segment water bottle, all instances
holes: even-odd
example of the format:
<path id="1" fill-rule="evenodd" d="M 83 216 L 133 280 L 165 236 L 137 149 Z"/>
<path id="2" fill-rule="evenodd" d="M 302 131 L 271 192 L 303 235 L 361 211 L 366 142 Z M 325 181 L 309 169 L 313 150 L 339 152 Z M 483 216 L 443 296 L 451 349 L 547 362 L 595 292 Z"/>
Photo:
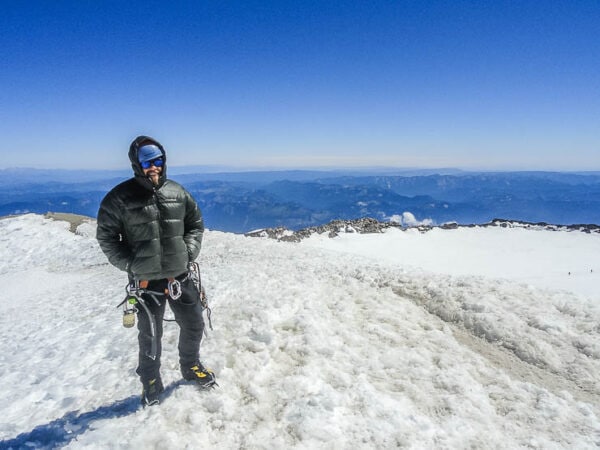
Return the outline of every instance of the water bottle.
<path id="1" fill-rule="evenodd" d="M 130 328 L 134 326 L 135 324 L 135 310 L 131 309 L 127 309 L 123 311 L 123 317 L 122 322 L 124 327 L 126 328 Z"/>
<path id="2" fill-rule="evenodd" d="M 126 328 L 132 328 L 135 324 L 135 314 L 137 310 L 134 305 L 138 302 L 135 296 L 129 296 L 124 306 L 123 311 L 123 326 Z"/>

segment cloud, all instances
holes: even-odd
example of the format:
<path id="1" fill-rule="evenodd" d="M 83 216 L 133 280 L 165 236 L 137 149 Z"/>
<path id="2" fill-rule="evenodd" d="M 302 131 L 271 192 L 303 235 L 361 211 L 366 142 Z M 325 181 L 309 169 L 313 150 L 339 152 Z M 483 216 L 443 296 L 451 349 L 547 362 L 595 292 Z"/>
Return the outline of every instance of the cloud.
<path id="1" fill-rule="evenodd" d="M 434 220 L 428 218 L 421 221 L 417 220 L 415 216 L 410 212 L 403 212 L 402 215 L 395 214 L 389 217 L 389 221 L 397 223 L 404 226 L 432 225 Z"/>

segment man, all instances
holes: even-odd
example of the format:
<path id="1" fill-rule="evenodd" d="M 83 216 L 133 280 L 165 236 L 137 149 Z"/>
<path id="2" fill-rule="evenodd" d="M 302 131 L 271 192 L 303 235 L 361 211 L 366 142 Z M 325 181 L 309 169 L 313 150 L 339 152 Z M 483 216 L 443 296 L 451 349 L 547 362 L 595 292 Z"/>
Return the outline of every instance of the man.
<path id="1" fill-rule="evenodd" d="M 199 362 L 200 343 L 204 329 L 203 310 L 198 289 L 188 274 L 188 267 L 199 255 L 204 228 L 201 212 L 193 198 L 182 186 L 166 178 L 166 152 L 159 142 L 147 136 L 139 136 L 130 144 L 129 157 L 134 173 L 134 177 L 118 185 L 107 194 L 101 203 L 97 219 L 97 239 L 103 251 L 112 265 L 128 273 L 131 282 L 153 294 L 144 293 L 141 297 L 151 314 L 138 313 L 138 328 L 139 360 L 136 372 L 143 384 L 142 401 L 144 405 L 157 404 L 164 388 L 160 375 L 161 341 L 163 330 L 162 323 L 167 301 L 180 327 L 178 351 L 182 376 L 187 380 L 194 380 L 203 387 L 209 387 L 215 384 L 214 374 Z M 156 325 L 153 339 L 151 325 L 152 317 Z M 150 350 L 154 343 L 156 351 L 154 356 Z M 179 287 L 174 293 L 173 285 Z"/>

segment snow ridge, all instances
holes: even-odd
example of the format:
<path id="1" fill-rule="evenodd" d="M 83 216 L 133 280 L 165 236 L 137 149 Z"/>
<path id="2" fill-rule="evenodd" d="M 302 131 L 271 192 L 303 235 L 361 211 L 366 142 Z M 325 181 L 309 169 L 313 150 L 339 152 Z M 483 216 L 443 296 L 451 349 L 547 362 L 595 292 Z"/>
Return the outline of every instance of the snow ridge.
<path id="1" fill-rule="evenodd" d="M 453 229 L 478 227 L 483 228 L 496 227 L 556 231 L 576 231 L 600 234 L 600 225 L 591 224 L 555 225 L 542 222 L 536 223 L 502 219 L 495 219 L 485 224 L 459 224 L 455 222 L 446 223 L 438 226 L 430 225 L 405 226 L 395 221 L 383 222 L 373 218 L 362 218 L 349 220 L 335 220 L 324 225 L 305 228 L 297 231 L 293 231 L 283 227 L 268 228 L 255 230 L 244 234 L 250 237 L 264 237 L 289 242 L 298 242 L 315 234 L 322 234 L 327 233 L 328 237 L 335 237 L 342 233 L 380 233 L 391 228 L 406 230 L 417 230 L 424 233 L 436 229 Z"/>

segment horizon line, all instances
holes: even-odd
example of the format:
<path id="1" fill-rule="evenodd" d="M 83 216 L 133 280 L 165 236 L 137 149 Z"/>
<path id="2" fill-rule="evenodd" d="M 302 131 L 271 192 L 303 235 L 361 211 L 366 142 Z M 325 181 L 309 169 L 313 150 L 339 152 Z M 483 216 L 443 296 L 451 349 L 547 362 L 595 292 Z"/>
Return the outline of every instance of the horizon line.
<path id="1" fill-rule="evenodd" d="M 257 172 L 378 172 L 409 172 L 413 171 L 432 172 L 438 171 L 443 172 L 482 173 L 516 173 L 525 172 L 548 173 L 570 173 L 575 174 L 590 173 L 600 173 L 600 168 L 592 169 L 562 169 L 540 168 L 474 168 L 452 167 L 378 166 L 305 166 L 301 167 L 281 166 L 249 166 L 243 167 L 214 164 L 200 165 L 173 165 L 168 167 L 172 170 L 176 170 L 178 175 L 202 173 L 234 173 Z M 117 168 L 100 168 L 96 169 L 86 168 L 63 168 L 57 167 L 45 168 L 26 166 L 14 166 L 0 169 L 0 172 L 18 171 L 65 172 L 131 172 L 131 167 Z M 186 169 L 193 170 L 201 172 L 181 172 Z"/>

